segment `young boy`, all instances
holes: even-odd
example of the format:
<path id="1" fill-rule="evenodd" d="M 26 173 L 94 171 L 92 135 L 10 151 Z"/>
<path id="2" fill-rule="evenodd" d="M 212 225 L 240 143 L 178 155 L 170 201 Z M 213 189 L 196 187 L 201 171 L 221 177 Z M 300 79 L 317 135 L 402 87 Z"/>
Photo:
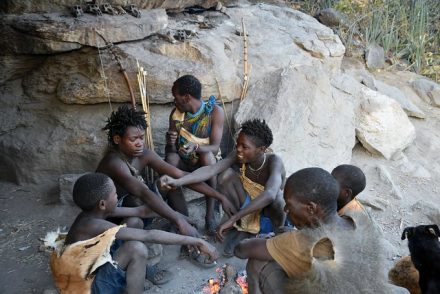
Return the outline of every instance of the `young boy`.
<path id="1" fill-rule="evenodd" d="M 226 244 L 223 255 L 227 257 L 232 257 L 234 248 L 240 239 L 254 236 L 259 233 L 267 233 L 284 226 L 285 216 L 283 209 L 282 189 L 285 181 L 285 171 L 283 163 L 280 157 L 267 151 L 273 140 L 272 132 L 265 121 L 256 119 L 246 121 L 242 125 L 236 141 L 236 150 L 232 151 L 226 158 L 210 166 L 202 167 L 179 179 L 174 179 L 168 176 L 162 176 L 161 181 L 162 187 L 171 188 L 201 182 L 220 174 L 218 178 L 218 186 L 220 191 L 227 196 L 234 205 L 238 212 L 234 214 L 225 222 L 217 228 L 217 238 L 223 242 L 224 232 L 234 227 L 237 229 L 228 236 L 229 240 Z"/>
<path id="2" fill-rule="evenodd" d="M 289 177 L 284 188 L 285 210 L 298 229 L 278 235 L 270 239 L 250 239 L 242 241 L 235 249 L 235 255 L 240 258 L 249 259 L 246 268 L 248 276 L 249 293 L 390 293 L 386 286 L 386 277 L 383 270 L 381 250 L 378 236 L 370 224 L 364 220 L 364 215 L 350 211 L 350 215 L 339 216 L 337 212 L 338 184 L 334 178 L 325 170 L 318 168 L 307 168 L 298 171 Z"/>
<path id="3" fill-rule="evenodd" d="M 355 197 L 365 189 L 366 183 L 366 179 L 364 174 L 361 169 L 353 165 L 343 164 L 345 165 L 340 165 L 333 169 L 331 173 L 334 178 L 336 179 L 339 184 L 339 195 L 337 201 L 337 207 L 339 215 L 343 215 L 347 209 L 352 209 L 356 210 L 363 211 L 364 209 L 362 205 Z"/>
<path id="4" fill-rule="evenodd" d="M 73 200 L 82 210 L 73 223 L 67 235 L 62 252 L 57 255 L 52 255 L 51 262 L 51 268 L 58 288 L 62 291 L 73 293 L 119 293 L 125 291 L 129 293 L 142 293 L 144 284 L 148 259 L 148 250 L 143 242 L 149 242 L 165 244 L 177 244 L 194 246 L 195 250 L 206 253 L 212 261 L 218 257 L 214 247 L 202 239 L 155 230 L 144 230 L 118 226 L 105 219 L 109 217 L 151 217 L 151 210 L 146 206 L 142 206 L 133 208 L 117 207 L 118 200 L 114 183 L 108 176 L 100 173 L 91 173 L 80 177 L 74 185 L 73 194 Z M 115 238 L 124 241 L 118 248 L 118 241 L 112 245 Z"/>

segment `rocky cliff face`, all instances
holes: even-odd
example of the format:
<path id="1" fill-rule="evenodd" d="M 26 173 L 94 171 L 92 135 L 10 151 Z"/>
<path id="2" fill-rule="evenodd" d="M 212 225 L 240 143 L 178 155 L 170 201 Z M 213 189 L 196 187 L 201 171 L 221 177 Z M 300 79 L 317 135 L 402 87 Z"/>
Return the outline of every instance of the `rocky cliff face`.
<path id="1" fill-rule="evenodd" d="M 4 40 L 10 40 L 1 44 L 3 55 L 1 60 L 5 70 L 1 77 L 3 93 L 2 98 L 7 108 L 1 146 L 4 151 L 0 160 L 7 168 L 4 177 L 17 182 L 38 182 L 61 173 L 94 169 L 105 145 L 105 136 L 100 130 L 114 103 L 130 102 L 130 95 L 116 58 L 126 70 L 138 97 L 136 78 L 137 62 L 147 70 L 147 91 L 152 105 L 153 131 L 158 153 L 163 153 L 163 134 L 167 127 L 167 116 L 171 109 L 172 98 L 170 88 L 174 80 L 184 74 L 193 74 L 202 80 L 204 96 L 214 95 L 228 105 L 240 96 L 243 77 L 243 38 L 240 34 L 242 18 L 247 26 L 251 84 L 262 84 L 264 80 L 280 74 L 280 70 L 294 65 L 307 67 L 318 66 L 323 77 L 329 77 L 339 70 L 344 50 L 339 38 L 329 29 L 307 15 L 287 8 L 260 4 L 239 6 L 220 11 L 207 11 L 201 14 L 167 14 L 164 9 L 143 10 L 140 19 L 129 15 L 104 15 L 99 17 L 89 14 L 77 18 L 59 13 L 8 15 L 2 20 Z M 238 107 L 230 107 L 229 120 Z M 282 99 L 296 99 L 288 94 Z M 345 152 L 343 159 L 347 161 L 349 152 Z M 354 134 L 351 129 L 351 142 L 353 146 Z M 269 85 L 272 90 L 276 91 L 276 85 Z M 306 93 L 296 93 L 303 96 L 306 101 Z M 257 94 L 250 92 L 249 98 Z"/>
<path id="2" fill-rule="evenodd" d="M 433 126 L 438 126 L 439 85 L 411 73 L 368 72 L 362 62 L 344 57 L 344 47 L 336 34 L 313 18 L 289 7 L 260 4 L 239 3 L 228 7 L 220 5 L 215 9 L 176 13 L 164 8 L 183 11 L 185 7 L 201 4 L 196 1 L 173 2 L 178 9 L 166 1 L 152 1 L 142 9 L 140 19 L 128 14 L 96 16 L 88 13 L 77 18 L 58 10 L 58 6 L 46 1 L 26 6 L 6 1 L 2 7 L 8 13 L 1 19 L 1 49 L 0 100 L 3 106 L 0 128 L 0 178 L 19 183 L 55 182 L 60 174 L 93 171 L 105 149 L 107 139 L 101 130 L 107 115 L 121 103 L 129 103 L 130 95 L 120 67 L 125 69 L 140 103 L 136 76 L 138 63 L 147 70 L 147 92 L 151 102 L 153 139 L 158 153 L 163 154 L 164 135 L 173 101 L 170 88 L 174 80 L 184 74 L 194 74 L 203 83 L 203 96 L 215 95 L 226 108 L 227 118 L 222 150 L 231 149 L 234 130 L 244 120 L 256 117 L 265 119 L 274 132 L 273 150 L 282 156 L 289 173 L 308 166 L 321 166 L 329 170 L 340 163 L 357 162 L 366 154 L 372 158 L 364 167 L 374 179 L 379 169 L 383 176 L 374 180 L 379 185 L 384 178 L 389 178 L 380 193 L 392 192 L 405 199 L 405 192 L 390 167 L 400 166 L 399 172 L 431 180 L 439 179 L 440 169 L 433 160 L 423 159 L 423 155 L 430 156 L 439 148 L 438 135 L 433 130 L 429 137 L 424 133 Z M 243 80 L 243 50 L 242 19 L 246 26 L 248 45 L 249 88 L 245 100 L 238 106 Z M 366 201 L 375 209 L 390 204 L 367 196 Z M 52 7 L 44 13 L 35 13 L 46 7 Z M 352 151 L 358 141 L 364 148 L 357 147 Z M 73 3 L 59 2 L 62 7 Z M 208 0 L 205 7 L 214 7 Z"/>

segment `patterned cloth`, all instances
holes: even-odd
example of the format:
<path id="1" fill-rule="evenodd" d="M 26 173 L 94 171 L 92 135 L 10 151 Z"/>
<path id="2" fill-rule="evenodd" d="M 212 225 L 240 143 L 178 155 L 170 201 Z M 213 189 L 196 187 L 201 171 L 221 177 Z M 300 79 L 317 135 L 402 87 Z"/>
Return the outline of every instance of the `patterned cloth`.
<path id="1" fill-rule="evenodd" d="M 239 231 L 243 231 L 255 234 L 259 233 L 261 228 L 260 224 L 261 210 L 254 212 L 241 218 L 239 224 L 237 223 L 233 226 Z M 265 187 L 259 184 L 254 182 L 248 178 L 245 174 L 246 170 L 246 166 L 244 163 L 240 169 L 240 179 L 243 185 L 244 189 L 251 199 L 252 200 L 258 197 L 265 189 Z"/>
<path id="2" fill-rule="evenodd" d="M 214 96 L 210 96 L 207 102 L 202 101 L 202 104 L 199 110 L 193 114 L 187 112 L 183 113 L 176 108 L 173 113 L 172 118 L 179 136 L 178 137 L 177 145 L 178 150 L 184 147 L 189 142 L 201 145 L 210 145 L 211 123 L 211 115 L 216 103 L 216 99 Z M 195 165 L 198 160 L 198 156 L 196 152 L 187 155 L 179 151 L 178 153 L 184 162 L 191 165 Z"/>

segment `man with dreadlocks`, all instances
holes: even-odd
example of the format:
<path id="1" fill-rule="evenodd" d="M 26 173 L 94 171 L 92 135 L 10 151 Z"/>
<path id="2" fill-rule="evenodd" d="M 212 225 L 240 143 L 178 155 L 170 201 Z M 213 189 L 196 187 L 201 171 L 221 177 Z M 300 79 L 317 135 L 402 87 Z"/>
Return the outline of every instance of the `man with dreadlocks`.
<path id="1" fill-rule="evenodd" d="M 162 176 L 161 181 L 162 187 L 173 188 L 206 180 L 218 174 L 218 182 L 220 191 L 228 196 L 238 211 L 217 228 L 217 238 L 223 242 L 225 230 L 236 228 L 228 237 L 223 254 L 227 257 L 232 257 L 235 245 L 241 240 L 259 233 L 268 233 L 282 228 L 285 221 L 284 204 L 281 191 L 285 180 L 285 171 L 283 163 L 280 157 L 267 151 L 273 140 L 272 132 L 265 121 L 255 119 L 246 121 L 242 125 L 236 141 L 236 150 L 232 151 L 226 158 L 209 167 L 202 167 L 179 179 L 174 179 L 168 176 Z M 235 167 L 235 170 L 229 167 Z"/>
<path id="2" fill-rule="evenodd" d="M 123 105 L 117 111 L 113 112 L 107 121 L 107 125 L 103 129 L 108 131 L 109 150 L 98 165 L 97 172 L 103 173 L 109 176 L 115 183 L 117 190 L 119 205 L 126 206 L 137 206 L 140 204 L 135 200 L 139 200 L 149 206 L 151 210 L 174 223 L 181 234 L 196 237 L 198 236 L 198 232 L 188 221 L 188 217 L 174 210 L 160 197 L 151 191 L 144 182 L 139 172 L 147 166 L 153 169 L 159 174 L 165 174 L 177 178 L 181 177 L 186 173 L 169 164 L 157 155 L 155 151 L 144 148 L 144 133 L 146 128 L 145 113 L 128 107 L 129 106 Z M 235 210 L 233 206 L 228 204 L 225 196 L 204 183 L 199 183 L 188 186 L 201 193 L 220 200 L 224 206 L 225 212 L 232 214 Z M 131 224 L 132 227 L 143 227 L 143 224 Z M 198 260 L 205 260 L 203 256 L 197 256 Z M 205 261 L 201 264 L 205 265 Z"/>
<path id="3" fill-rule="evenodd" d="M 169 122 L 169 128 L 166 138 L 166 161 L 174 166 L 186 171 L 192 171 L 201 166 L 206 166 L 214 164 L 221 155 L 219 147 L 221 142 L 224 118 L 224 114 L 223 109 L 216 104 L 215 96 L 211 96 L 207 102 L 201 100 L 201 83 L 197 78 L 191 75 L 184 75 L 175 81 L 172 88 L 172 93 L 174 97 L 175 108 L 171 111 Z M 170 206 L 183 214 L 188 215 L 188 209 L 181 189 L 170 190 L 167 196 Z M 211 235 L 215 234 L 215 226 L 214 215 L 215 199 L 206 196 L 206 206 L 205 227 L 208 234 Z M 216 176 L 207 181 L 211 187 L 216 188 Z"/>

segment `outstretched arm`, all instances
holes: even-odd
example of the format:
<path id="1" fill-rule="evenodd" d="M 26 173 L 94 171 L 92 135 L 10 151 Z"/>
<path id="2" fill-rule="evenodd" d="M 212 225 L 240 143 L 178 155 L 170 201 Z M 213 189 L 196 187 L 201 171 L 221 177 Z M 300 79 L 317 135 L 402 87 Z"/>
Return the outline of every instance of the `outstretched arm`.
<path id="1" fill-rule="evenodd" d="M 168 188 L 174 188 L 186 185 L 203 182 L 215 176 L 224 171 L 235 163 L 236 159 L 236 154 L 234 150 L 224 159 L 219 161 L 213 165 L 205 166 L 199 168 L 191 173 L 185 175 L 181 177 L 168 174 L 170 176 L 165 176 L 161 177 L 161 186 Z"/>
<path id="2" fill-rule="evenodd" d="M 235 256 L 241 259 L 255 259 L 263 261 L 270 261 L 274 260 L 270 254 L 267 249 L 266 243 L 267 239 L 257 239 L 246 239 L 242 241 L 235 247 L 234 252 Z"/>
<path id="3" fill-rule="evenodd" d="M 180 235 L 159 230 L 144 230 L 129 228 L 124 227 L 120 229 L 116 235 L 116 238 L 122 240 L 132 240 L 153 243 L 165 244 L 172 245 L 188 245 L 195 246 L 202 252 L 209 256 L 211 260 L 217 260 L 218 254 L 214 246 L 201 239 L 188 236 L 184 236 Z"/>
<path id="4" fill-rule="evenodd" d="M 154 212 L 151 208 L 146 205 L 141 205 L 143 206 L 133 207 L 116 207 L 116 208 L 110 215 L 109 213 L 109 217 L 118 217 L 122 218 L 129 217 L 134 217 L 147 218 L 156 217 L 159 215 L 158 214 Z"/>
<path id="5" fill-rule="evenodd" d="M 224 210 L 229 216 L 237 212 L 235 208 L 225 195 L 222 194 L 205 183 L 203 182 L 209 179 L 224 170 L 229 166 L 232 165 L 227 159 L 220 161 L 213 165 L 206 167 L 202 167 L 190 174 L 187 173 L 171 165 L 160 158 L 157 154 L 152 152 L 148 165 L 152 167 L 156 171 L 160 174 L 168 175 L 161 178 L 167 178 L 171 179 L 175 178 L 188 177 L 190 178 L 191 183 L 183 184 L 194 190 L 208 196 L 219 200 L 222 204 Z M 204 171 L 208 170 L 210 172 L 210 176 L 207 178 L 205 174 L 203 177 L 199 176 Z M 191 180 L 192 176 L 195 172 L 197 180 Z M 161 186 L 165 187 L 164 186 L 161 182 Z M 215 171 L 219 171 L 215 173 Z M 200 173 L 201 168 L 202 170 Z"/>

